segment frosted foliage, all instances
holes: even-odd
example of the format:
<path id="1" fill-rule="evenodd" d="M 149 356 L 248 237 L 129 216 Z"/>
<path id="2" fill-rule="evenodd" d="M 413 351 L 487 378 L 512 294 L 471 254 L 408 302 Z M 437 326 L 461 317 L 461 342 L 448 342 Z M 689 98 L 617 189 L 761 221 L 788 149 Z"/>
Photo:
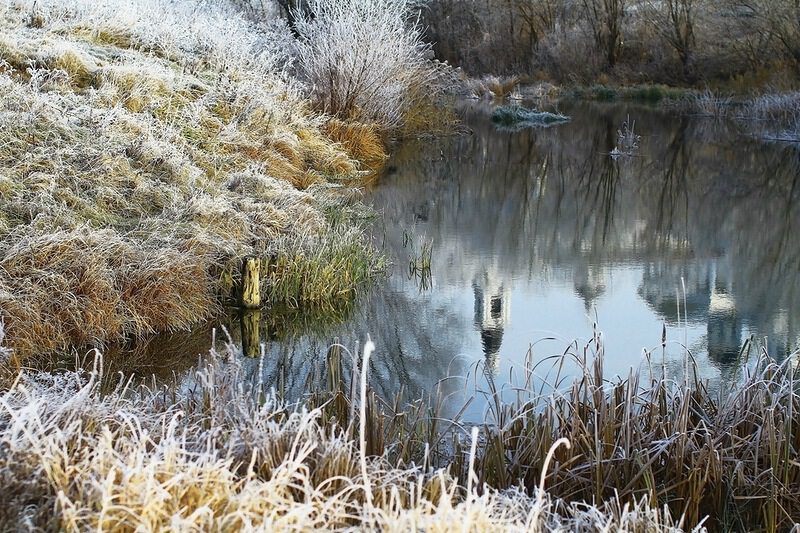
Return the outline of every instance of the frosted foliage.
<path id="1" fill-rule="evenodd" d="M 300 36 L 297 48 L 297 60 L 300 73 L 312 88 L 313 94 L 325 112 L 342 118 L 376 123 L 390 130 L 401 126 L 405 112 L 413 103 L 409 98 L 413 88 L 428 85 L 435 75 L 426 58 L 429 48 L 422 40 L 421 29 L 417 20 L 410 18 L 415 3 L 408 0 L 310 0 L 308 12 L 299 12 L 296 28 Z"/>
<path id="2" fill-rule="evenodd" d="M 138 0 L 129 2 L 82 0 L 8 0 L 4 3 L 0 2 L 0 9 L 19 9 L 41 18 L 55 30 L 60 26 L 66 30 L 79 26 L 90 28 L 118 29 L 121 34 L 128 36 L 139 47 L 157 51 L 162 55 L 190 65 L 215 69 L 233 68 L 250 71 L 254 75 L 268 75 L 282 69 L 287 63 L 290 38 L 285 25 L 278 19 L 264 21 L 265 25 L 258 31 L 237 11 L 223 2 L 198 2 L 187 0 Z"/>
<path id="3" fill-rule="evenodd" d="M 589 505 L 567 505 L 540 491 L 533 497 L 516 490 L 465 492 L 443 471 L 434 472 L 412 465 L 398 470 L 379 457 L 366 458 L 367 485 L 357 471 L 357 445 L 341 430 L 325 424 L 322 411 L 287 407 L 246 378 L 241 367 L 229 353 L 210 353 L 211 360 L 178 390 L 150 391 L 123 385 L 102 393 L 102 361 L 97 359 L 91 372 L 22 374 L 12 387 L 0 395 L 0 481 L 5 485 L 0 516 L 9 530 L 108 531 L 283 531 L 369 530 L 390 531 L 594 531 L 679 532 L 668 512 L 649 507 L 644 500 L 628 506 L 611 500 L 604 511 Z M 372 487 L 374 504 L 363 501 L 365 487 Z"/>

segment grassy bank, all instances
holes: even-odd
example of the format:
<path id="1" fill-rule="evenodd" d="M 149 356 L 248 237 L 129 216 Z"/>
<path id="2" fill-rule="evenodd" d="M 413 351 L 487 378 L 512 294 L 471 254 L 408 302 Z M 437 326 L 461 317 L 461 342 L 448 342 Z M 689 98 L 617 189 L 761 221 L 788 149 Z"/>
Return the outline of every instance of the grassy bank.
<path id="1" fill-rule="evenodd" d="M 339 300 L 351 299 L 380 266 L 379 257 L 351 219 L 341 219 L 358 203 L 341 186 L 379 170 L 385 157 L 381 131 L 369 125 L 333 120 L 317 111 L 302 85 L 288 74 L 291 33 L 277 20 L 256 26 L 222 5 L 145 0 L 129 5 L 62 0 L 55 2 L 9 1 L 0 7 L 0 312 L 6 323 L 7 341 L 18 357 L 184 329 L 217 314 L 245 254 L 266 257 L 262 291 L 274 304 L 335 306 Z"/>

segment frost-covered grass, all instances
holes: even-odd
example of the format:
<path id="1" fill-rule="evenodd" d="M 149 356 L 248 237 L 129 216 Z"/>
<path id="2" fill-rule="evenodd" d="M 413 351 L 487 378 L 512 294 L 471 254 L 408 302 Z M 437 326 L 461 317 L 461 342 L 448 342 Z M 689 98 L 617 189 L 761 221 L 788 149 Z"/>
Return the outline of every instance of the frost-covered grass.
<path id="1" fill-rule="evenodd" d="M 683 113 L 716 118 L 731 118 L 740 122 L 746 131 L 765 140 L 789 142 L 800 142 L 800 91 L 766 93 L 748 98 L 736 99 L 730 96 L 722 96 L 707 90 L 700 93 L 691 93 L 682 99 L 671 104 Z"/>
<path id="2" fill-rule="evenodd" d="M 76 0 L 7 0 L 0 4 L 0 313 L 5 321 L 8 341 L 19 356 L 185 328 L 216 313 L 221 295 L 244 254 L 291 258 L 283 263 L 289 269 L 301 261 L 304 273 L 274 271 L 264 282 L 294 278 L 293 291 L 266 286 L 263 290 L 291 305 L 353 297 L 359 283 L 374 273 L 378 257 L 356 231 L 336 230 L 326 212 L 345 201 L 336 182 L 375 171 L 384 154 L 373 138 L 368 157 L 363 155 L 366 133 L 338 126 L 336 137 L 327 119 L 313 110 L 300 84 L 287 75 L 291 34 L 277 19 L 256 27 L 222 3 L 150 0 L 127 2 Z M 335 289 L 319 295 L 316 289 L 328 286 L 332 268 L 343 269 Z"/>
<path id="3" fill-rule="evenodd" d="M 500 491 L 479 485 L 477 476 L 464 486 L 445 470 L 416 463 L 398 464 L 389 453 L 371 453 L 353 435 L 353 426 L 341 427 L 328 415 L 335 399 L 311 409 L 284 406 L 245 377 L 230 353 L 218 354 L 194 376 L 191 387 L 159 391 L 122 386 L 102 395 L 98 389 L 103 377 L 99 360 L 92 371 L 60 374 L 23 374 L 0 398 L 0 483 L 0 523 L 11 529 L 123 531 L 147 530 L 200 531 L 296 531 L 358 529 L 389 531 L 639 531 L 643 532 L 678 531 L 678 522 L 665 510 L 643 500 L 629 505 L 612 497 L 598 506 L 563 501 L 539 488 L 550 486 L 546 478 L 532 494 L 516 489 Z M 389 422 L 371 411 L 370 420 Z M 469 465 L 478 452 L 473 448 Z"/>
<path id="4" fill-rule="evenodd" d="M 755 97 L 747 101 L 738 114 L 739 118 L 748 120 L 752 119 L 760 121 L 760 135 L 766 139 L 790 142 L 800 142 L 800 90 L 795 92 L 768 94 Z"/>
<path id="5" fill-rule="evenodd" d="M 520 82 L 519 77 L 515 76 L 500 77 L 498 76 L 486 76 L 479 79 L 478 78 L 468 79 L 464 84 L 469 98 L 486 99 L 503 99 L 510 96 L 518 86 Z"/>

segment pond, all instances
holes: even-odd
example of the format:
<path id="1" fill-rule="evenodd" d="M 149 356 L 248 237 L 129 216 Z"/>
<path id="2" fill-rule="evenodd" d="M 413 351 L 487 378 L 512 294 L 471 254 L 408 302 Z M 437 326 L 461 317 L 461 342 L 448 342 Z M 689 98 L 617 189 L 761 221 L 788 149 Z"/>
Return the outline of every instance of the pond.
<path id="1" fill-rule="evenodd" d="M 511 399 L 514 388 L 530 380 L 536 385 L 556 379 L 552 356 L 568 352 L 583 358 L 585 345 L 598 334 L 603 340 L 606 376 L 624 375 L 641 365 L 655 365 L 679 379 L 688 356 L 695 359 L 700 377 L 716 384 L 732 378 L 741 367 L 750 341 L 781 360 L 798 347 L 800 338 L 800 215 L 794 205 L 800 195 L 800 154 L 792 145 L 768 144 L 746 136 L 736 124 L 672 114 L 662 109 L 632 105 L 562 104 L 560 110 L 573 118 L 568 123 L 543 129 L 504 131 L 492 126 L 488 104 L 468 103 L 461 109 L 469 135 L 411 141 L 398 147 L 379 183 L 365 194 L 365 201 L 376 208 L 375 238 L 392 262 L 390 272 L 354 310 L 344 310 L 341 321 L 307 319 L 290 328 L 272 322 L 265 326 L 265 358 L 248 361 L 250 372 L 261 372 L 263 381 L 291 398 L 302 391 L 310 372 L 324 365 L 327 349 L 335 339 L 354 351 L 370 335 L 377 347 L 371 366 L 371 384 L 388 397 L 402 389 L 409 398 L 434 392 L 448 398 L 443 414 L 453 416 L 467 397 L 476 397 L 464 413 L 467 420 L 483 420 L 486 408 L 487 375 Z M 613 159 L 609 154 L 618 145 L 618 131 L 627 119 L 641 137 L 635 154 Z M 186 341 L 179 337 L 174 343 L 185 351 Z M 195 338 L 210 339 L 208 330 Z M 575 370 L 566 364 L 562 376 Z M 237 336 L 238 325 L 227 325 Z"/>

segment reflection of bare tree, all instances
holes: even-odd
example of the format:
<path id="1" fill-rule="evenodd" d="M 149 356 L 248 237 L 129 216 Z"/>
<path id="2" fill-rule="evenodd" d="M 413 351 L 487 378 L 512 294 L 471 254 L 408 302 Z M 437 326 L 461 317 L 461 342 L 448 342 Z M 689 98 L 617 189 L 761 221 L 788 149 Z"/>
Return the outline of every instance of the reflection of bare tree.
<path id="1" fill-rule="evenodd" d="M 457 358 L 461 343 L 460 333 L 467 326 L 442 303 L 420 301 L 418 292 L 393 286 L 395 280 L 388 281 L 362 302 L 359 308 L 346 324 L 315 332 L 297 333 L 264 343 L 265 355 L 262 359 L 252 359 L 246 362 L 253 379 L 259 379 L 267 388 L 273 388 L 286 398 L 297 398 L 310 387 L 312 378 L 324 375 L 326 358 L 329 347 L 336 341 L 349 350 L 354 357 L 358 357 L 358 349 L 369 336 L 376 344 L 377 350 L 371 361 L 370 384 L 387 399 L 402 389 L 408 397 L 415 398 L 438 393 L 449 394 L 462 382 L 445 380 L 440 387 L 439 382 L 450 376 L 463 376 L 466 372 L 463 361 Z M 351 376 L 353 372 L 353 358 L 343 357 L 344 376 Z"/>
<path id="2" fill-rule="evenodd" d="M 689 207 L 687 176 L 689 167 L 691 143 L 687 140 L 688 118 L 683 116 L 671 139 L 664 158 L 650 166 L 658 175 L 658 164 L 663 165 L 662 178 L 658 194 L 657 211 L 655 223 L 653 230 L 653 237 L 659 239 L 658 245 L 663 249 L 674 241 L 681 243 L 686 241 L 685 231 L 688 225 Z M 676 235 L 676 220 L 678 216 L 682 218 L 681 222 L 683 227 L 680 235 Z"/>
<path id="3" fill-rule="evenodd" d="M 613 231 L 617 188 L 619 181 L 619 164 L 615 159 L 607 156 L 616 144 L 616 127 L 612 122 L 610 117 L 604 117 L 603 126 L 596 129 L 597 133 L 591 150 L 588 154 L 590 163 L 587 171 L 581 173 L 578 177 L 579 190 L 584 191 L 583 227 L 581 229 L 594 226 L 594 235 L 589 237 L 590 242 L 599 244 L 604 246 L 608 237 Z M 577 238 L 575 242 L 583 242 L 587 238 L 582 231 Z"/>

